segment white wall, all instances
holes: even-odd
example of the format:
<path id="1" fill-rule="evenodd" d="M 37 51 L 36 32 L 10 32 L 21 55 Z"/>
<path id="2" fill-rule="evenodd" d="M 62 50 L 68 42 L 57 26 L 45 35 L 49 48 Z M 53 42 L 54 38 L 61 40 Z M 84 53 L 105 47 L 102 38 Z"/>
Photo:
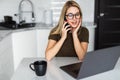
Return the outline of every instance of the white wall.
<path id="1" fill-rule="evenodd" d="M 14 20 L 16 20 L 16 16 L 15 18 L 14 14 L 18 13 L 18 7 L 21 0 L 0 0 L 0 21 L 4 20 L 4 17 L 2 16 L 8 15 L 13 16 Z M 80 4 L 83 14 L 83 21 L 87 21 L 92 22 L 94 21 L 94 0 L 75 0 Z M 36 21 L 39 22 L 44 22 L 44 16 L 43 18 L 44 12 L 43 14 L 44 9 L 50 9 L 51 5 L 50 1 L 52 0 L 30 0 L 33 2 L 35 10 Z"/>
<path id="2" fill-rule="evenodd" d="M 13 16 L 14 20 L 17 18 L 13 15 L 17 13 L 18 15 L 18 7 L 21 0 L 0 0 L 0 21 L 3 21 L 4 19 L 4 17 L 2 16 L 8 15 Z M 42 22 L 43 19 L 40 17 L 42 17 L 42 13 L 43 9 L 51 8 L 50 7 L 50 0 L 30 0 L 33 2 L 35 11 L 35 16 L 37 16 L 36 19 L 37 17 L 36 21 L 41 22 Z"/>
<path id="3" fill-rule="evenodd" d="M 94 4 L 95 0 L 77 0 L 77 1 L 79 4 L 82 10 L 83 14 L 83 21 L 86 22 L 94 22 Z"/>

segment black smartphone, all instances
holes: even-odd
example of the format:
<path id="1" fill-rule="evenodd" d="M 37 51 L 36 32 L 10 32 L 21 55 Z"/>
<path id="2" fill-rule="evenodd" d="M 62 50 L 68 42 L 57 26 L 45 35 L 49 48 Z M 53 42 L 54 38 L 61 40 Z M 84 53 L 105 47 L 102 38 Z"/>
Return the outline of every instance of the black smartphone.
<path id="1" fill-rule="evenodd" d="M 67 25 L 70 25 L 67 23 L 66 22 L 65 27 L 67 26 L 67 29 L 71 27 Z M 70 31 L 69 29 L 68 34 Z"/>
<path id="2" fill-rule="evenodd" d="M 67 23 L 66 22 L 65 27 L 69 25 L 69 23 Z M 64 21 L 67 21 L 66 18 L 67 17 L 64 17 Z M 67 28 L 67 29 L 71 27 L 70 26 L 68 27 Z M 70 31 L 71 30 L 67 31 L 70 32 Z"/>
<path id="3" fill-rule="evenodd" d="M 67 21 L 66 18 L 67 17 L 64 17 L 64 21 Z M 66 23 L 65 26 L 65 27 L 70 24 Z"/>
<path id="4" fill-rule="evenodd" d="M 65 25 L 65 27 L 69 25 L 67 22 Z"/>
<path id="5" fill-rule="evenodd" d="M 72 27 L 68 26 L 69 24 L 67 22 L 65 26 L 65 28 L 67 25 L 68 27 L 66 28 L 68 29 Z M 72 30 L 68 30 L 68 34 L 70 31 Z"/>

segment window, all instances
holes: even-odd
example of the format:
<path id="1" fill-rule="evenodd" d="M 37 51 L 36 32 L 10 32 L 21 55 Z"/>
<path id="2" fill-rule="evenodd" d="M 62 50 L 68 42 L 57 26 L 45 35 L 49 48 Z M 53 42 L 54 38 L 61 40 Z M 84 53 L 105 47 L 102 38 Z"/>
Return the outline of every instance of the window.
<path id="1" fill-rule="evenodd" d="M 63 6 L 66 1 L 67 0 L 51 0 L 51 5 L 52 7 L 51 8 L 53 12 L 53 23 L 57 23 L 59 19 L 61 12 Z"/>

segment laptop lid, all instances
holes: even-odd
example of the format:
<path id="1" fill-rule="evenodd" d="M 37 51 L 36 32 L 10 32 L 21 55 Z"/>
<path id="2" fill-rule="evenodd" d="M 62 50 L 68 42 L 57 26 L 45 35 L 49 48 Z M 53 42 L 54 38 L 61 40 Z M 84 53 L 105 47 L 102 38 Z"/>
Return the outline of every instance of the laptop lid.
<path id="1" fill-rule="evenodd" d="M 110 70 L 112 70 L 114 67 L 120 55 L 120 46 L 116 46 L 118 47 L 114 47 L 103 49 L 97 50 L 92 52 L 88 52 L 85 57 L 82 63 L 77 63 L 64 66 L 61 67 L 59 67 L 70 75 L 77 79 L 79 79 L 87 77 L 100 73 Z M 78 72 L 75 77 L 75 74 L 74 69 L 75 69 L 77 68 L 72 68 L 68 70 L 64 69 L 63 68 L 63 67 L 66 68 L 74 66 L 77 66 L 75 65 L 79 65 Z M 74 72 L 74 76 L 73 74 Z"/>

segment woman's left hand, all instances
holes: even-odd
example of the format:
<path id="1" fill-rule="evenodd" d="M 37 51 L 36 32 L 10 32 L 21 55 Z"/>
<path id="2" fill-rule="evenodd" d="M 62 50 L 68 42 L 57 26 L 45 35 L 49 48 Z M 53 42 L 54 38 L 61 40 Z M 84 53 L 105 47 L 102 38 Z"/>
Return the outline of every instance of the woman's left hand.
<path id="1" fill-rule="evenodd" d="M 81 26 L 81 19 L 77 27 L 72 31 L 73 35 L 77 35 L 77 33 L 79 29 Z"/>

